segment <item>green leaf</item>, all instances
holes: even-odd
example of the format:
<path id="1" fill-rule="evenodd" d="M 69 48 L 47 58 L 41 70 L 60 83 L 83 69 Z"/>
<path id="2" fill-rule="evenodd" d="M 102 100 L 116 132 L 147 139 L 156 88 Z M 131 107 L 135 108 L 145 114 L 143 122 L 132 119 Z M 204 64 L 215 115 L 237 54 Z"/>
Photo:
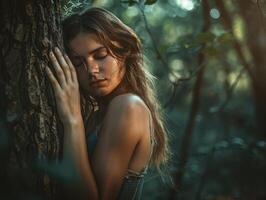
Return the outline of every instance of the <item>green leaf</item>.
<path id="1" fill-rule="evenodd" d="M 156 0 L 146 0 L 145 3 L 145 5 L 151 5 L 156 3 L 158 1 Z"/>

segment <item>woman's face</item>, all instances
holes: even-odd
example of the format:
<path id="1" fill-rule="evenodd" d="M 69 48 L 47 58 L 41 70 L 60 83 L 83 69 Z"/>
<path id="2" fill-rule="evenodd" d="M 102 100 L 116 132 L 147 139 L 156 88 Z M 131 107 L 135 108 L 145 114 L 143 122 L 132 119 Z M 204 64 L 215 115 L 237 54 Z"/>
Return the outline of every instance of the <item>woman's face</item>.
<path id="1" fill-rule="evenodd" d="M 100 42 L 95 34 L 89 33 L 79 33 L 75 38 L 70 41 L 70 47 L 72 51 L 69 56 L 72 62 L 76 69 L 79 82 L 80 85 L 84 90 L 89 92 L 92 96 L 96 97 L 108 95 L 110 93 L 115 89 L 122 80 L 125 73 L 125 66 L 119 60 L 109 53 L 106 47 Z"/>

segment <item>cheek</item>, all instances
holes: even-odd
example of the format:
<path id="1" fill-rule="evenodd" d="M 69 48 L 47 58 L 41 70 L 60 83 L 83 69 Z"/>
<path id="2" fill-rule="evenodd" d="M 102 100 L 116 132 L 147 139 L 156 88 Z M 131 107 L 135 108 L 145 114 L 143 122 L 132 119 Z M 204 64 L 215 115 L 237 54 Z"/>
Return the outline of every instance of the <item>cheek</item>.
<path id="1" fill-rule="evenodd" d="M 116 74 L 120 74 L 121 68 L 122 67 L 118 64 L 117 60 L 113 59 L 107 59 L 102 65 L 103 67 L 103 71 L 107 79 L 108 78 L 113 78 L 111 77 L 118 75 Z"/>

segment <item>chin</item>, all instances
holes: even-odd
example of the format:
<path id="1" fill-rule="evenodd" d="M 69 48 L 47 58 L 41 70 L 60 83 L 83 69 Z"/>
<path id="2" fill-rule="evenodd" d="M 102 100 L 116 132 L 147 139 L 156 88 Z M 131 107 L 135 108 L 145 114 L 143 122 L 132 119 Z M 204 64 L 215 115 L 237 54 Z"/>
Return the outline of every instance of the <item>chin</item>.
<path id="1" fill-rule="evenodd" d="M 92 91 L 94 92 L 90 92 L 94 95 L 92 96 L 98 97 L 102 97 L 107 95 L 111 93 L 112 92 L 106 89 L 101 88 L 103 89 L 99 89 Z"/>

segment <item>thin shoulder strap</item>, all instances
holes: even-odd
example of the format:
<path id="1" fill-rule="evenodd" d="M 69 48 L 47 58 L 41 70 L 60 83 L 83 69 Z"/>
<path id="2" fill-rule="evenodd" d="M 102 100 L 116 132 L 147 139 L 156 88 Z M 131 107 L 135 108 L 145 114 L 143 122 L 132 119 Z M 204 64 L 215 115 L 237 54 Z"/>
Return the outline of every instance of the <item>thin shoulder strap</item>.
<path id="1" fill-rule="evenodd" d="M 153 153 L 155 144 L 156 144 L 156 140 L 154 134 L 154 127 L 152 116 L 150 112 L 149 117 L 149 123 L 150 137 L 151 149 L 149 161 L 148 166 L 149 166 L 151 162 L 151 158 Z"/>

